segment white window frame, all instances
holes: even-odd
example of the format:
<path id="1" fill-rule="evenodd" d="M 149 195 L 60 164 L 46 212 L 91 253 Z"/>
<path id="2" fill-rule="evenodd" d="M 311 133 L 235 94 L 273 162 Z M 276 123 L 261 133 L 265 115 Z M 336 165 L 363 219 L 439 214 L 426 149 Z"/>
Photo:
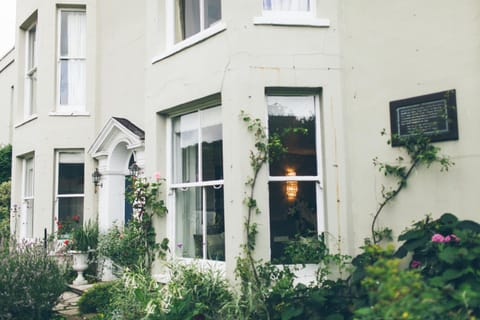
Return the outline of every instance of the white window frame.
<path id="1" fill-rule="evenodd" d="M 165 39 L 166 43 L 166 50 L 152 59 L 153 64 L 166 58 L 209 38 L 225 30 L 226 30 L 226 25 L 223 20 L 223 14 L 221 19 L 207 28 L 203 28 L 203 5 L 201 8 L 201 25 L 202 29 L 197 33 L 179 42 L 175 43 L 175 0 L 165 0 L 166 24 L 166 35 Z M 201 0 L 203 4 L 203 0 Z M 223 11 L 223 4 L 222 9 Z"/>
<path id="2" fill-rule="evenodd" d="M 58 194 L 59 181 L 59 177 L 60 169 L 59 171 L 60 159 L 60 153 L 74 153 L 83 154 L 83 159 L 84 169 L 85 171 L 85 153 L 83 149 L 62 149 L 60 150 L 56 150 L 55 155 L 55 186 L 54 184 L 55 192 L 54 190 L 55 198 L 55 217 L 60 220 L 59 213 L 59 199 L 64 198 L 82 198 L 85 200 L 85 175 L 84 178 L 84 193 L 74 194 Z M 84 220 L 85 216 L 85 202 L 84 203 L 82 217 Z M 54 226 L 54 231 L 57 232 L 59 231 L 56 223 Z"/>
<path id="3" fill-rule="evenodd" d="M 322 131 L 320 97 L 318 94 L 304 94 L 300 92 L 297 94 L 285 94 L 279 93 L 266 94 L 267 116 L 268 120 L 268 96 L 274 97 L 276 96 L 289 97 L 310 96 L 314 98 L 315 122 L 315 130 L 317 166 L 317 175 L 313 176 L 270 176 L 270 173 L 267 181 L 272 182 L 302 181 L 309 182 L 316 182 L 316 196 L 317 230 L 318 235 L 326 231 L 325 218 L 326 220 L 325 211 L 325 199 L 323 177 L 324 177 L 323 168 L 323 152 L 322 143 L 323 142 Z M 267 133 L 268 129 L 268 123 L 267 126 Z"/>
<path id="4" fill-rule="evenodd" d="M 56 111 L 49 115 L 86 115 L 86 98 L 87 94 L 86 85 L 85 83 L 85 91 L 84 93 L 85 105 L 61 105 L 60 101 L 61 97 L 61 61 L 78 60 L 84 61 L 85 75 L 87 71 L 86 58 L 87 50 L 85 50 L 85 56 L 73 56 L 61 57 L 61 25 L 62 21 L 61 18 L 62 12 L 84 12 L 86 20 L 86 8 L 57 8 L 57 63 L 56 61 L 57 68 L 56 93 Z M 85 23 L 85 33 L 87 30 L 87 23 Z M 88 80 L 85 77 L 85 82 Z"/>
<path id="5" fill-rule="evenodd" d="M 34 116 L 36 114 L 37 96 L 37 52 L 38 32 L 37 23 L 35 20 L 25 31 L 25 79 L 24 112 L 24 120 Z M 33 42 L 33 48 L 32 45 L 32 32 L 33 28 L 35 30 Z"/>
<path id="6" fill-rule="evenodd" d="M 176 190 L 199 187 L 202 193 L 202 221 L 207 221 L 206 191 L 205 187 L 219 187 L 224 188 L 224 179 L 183 183 L 174 183 L 175 174 L 174 173 L 175 168 L 173 158 L 175 152 L 173 140 L 173 119 L 182 115 L 201 111 L 213 107 L 220 107 L 223 113 L 223 108 L 221 103 L 212 104 L 205 108 L 195 108 L 185 112 L 169 115 L 166 128 L 167 132 L 167 168 L 169 168 L 167 175 L 168 203 L 169 210 L 168 231 L 169 238 L 173 240 L 171 246 L 171 250 L 176 256 L 176 226 Z M 224 271 L 225 267 L 225 261 L 210 260 L 206 258 L 207 254 L 207 223 L 203 223 L 202 228 L 202 258 L 193 258 L 177 256 L 177 258 L 188 263 L 195 261 L 199 261 L 206 266 L 217 268 Z M 198 164 L 198 176 L 203 178 L 202 165 L 202 160 L 199 155 Z M 198 127 L 200 140 L 198 146 L 200 152 L 201 147 L 201 127 Z M 222 142 L 223 140 L 223 123 L 222 125 Z"/>
<path id="7" fill-rule="evenodd" d="M 34 155 L 23 157 L 22 162 L 22 204 L 21 208 L 22 212 L 20 237 L 23 239 L 29 239 L 33 238 L 34 207 L 35 181 L 35 159 Z M 29 179 L 29 170 L 31 170 L 31 179 Z"/>
<path id="8" fill-rule="evenodd" d="M 255 25 L 275 25 L 298 26 L 323 27 L 327 27 L 331 25 L 329 19 L 325 19 L 317 18 L 317 7 L 316 0 L 310 0 L 310 9 L 307 11 L 290 11 L 268 10 L 263 9 L 263 1 L 259 0 L 262 8 L 262 15 L 258 17 L 255 17 L 253 21 Z"/>

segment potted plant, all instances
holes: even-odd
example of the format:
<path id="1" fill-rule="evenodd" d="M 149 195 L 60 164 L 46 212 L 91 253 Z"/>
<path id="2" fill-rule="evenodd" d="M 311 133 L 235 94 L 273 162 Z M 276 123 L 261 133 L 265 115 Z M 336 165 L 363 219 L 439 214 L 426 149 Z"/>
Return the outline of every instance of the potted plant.
<path id="1" fill-rule="evenodd" d="M 69 253 L 73 256 L 73 263 L 72 267 L 78 273 L 77 277 L 73 282 L 74 285 L 80 285 L 87 284 L 87 280 L 83 277 L 83 273 L 88 267 L 88 260 L 89 252 L 93 251 L 96 249 L 98 242 L 98 224 L 93 222 L 89 220 L 85 225 L 77 227 L 72 230 L 72 237 L 70 245 L 70 249 Z"/>

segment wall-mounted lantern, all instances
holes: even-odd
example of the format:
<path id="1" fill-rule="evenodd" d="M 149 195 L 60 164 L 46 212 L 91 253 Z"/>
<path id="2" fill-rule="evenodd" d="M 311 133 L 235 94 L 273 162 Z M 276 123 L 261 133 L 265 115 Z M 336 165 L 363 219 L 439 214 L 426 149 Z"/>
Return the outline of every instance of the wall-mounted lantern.
<path id="1" fill-rule="evenodd" d="M 137 177 L 139 175 L 141 168 L 135 163 L 137 162 L 133 162 L 131 166 L 129 168 L 130 175 L 133 177 Z"/>
<path id="2" fill-rule="evenodd" d="M 96 191 L 98 186 L 102 187 L 101 180 L 102 175 L 98 170 L 98 168 L 96 168 L 94 172 L 92 174 L 92 178 L 95 188 L 95 193 Z"/>

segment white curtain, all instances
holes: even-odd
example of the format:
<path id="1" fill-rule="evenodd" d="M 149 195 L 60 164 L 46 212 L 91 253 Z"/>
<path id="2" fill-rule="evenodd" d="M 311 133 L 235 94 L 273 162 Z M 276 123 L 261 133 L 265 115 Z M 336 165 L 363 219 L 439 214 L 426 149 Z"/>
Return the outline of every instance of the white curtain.
<path id="1" fill-rule="evenodd" d="M 309 11 L 310 9 L 310 0 L 263 0 L 263 6 L 264 10 L 281 11 Z"/>
<path id="2" fill-rule="evenodd" d="M 61 30 L 60 67 L 60 104 L 64 105 L 85 106 L 86 79 L 85 75 L 86 67 L 85 61 L 86 53 L 86 19 L 84 11 L 64 11 L 62 14 Z"/>

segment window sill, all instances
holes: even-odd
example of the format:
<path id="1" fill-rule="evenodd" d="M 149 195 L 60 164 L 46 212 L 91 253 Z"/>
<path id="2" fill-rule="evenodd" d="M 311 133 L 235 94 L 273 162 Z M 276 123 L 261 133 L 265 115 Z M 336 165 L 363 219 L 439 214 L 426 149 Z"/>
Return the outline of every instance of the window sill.
<path id="1" fill-rule="evenodd" d="M 197 258 L 189 258 L 181 257 L 177 256 L 177 262 L 178 260 L 181 264 L 188 265 L 195 265 L 200 267 L 206 269 L 214 270 L 220 272 L 221 274 L 225 274 L 226 270 L 226 265 L 225 261 L 210 260 Z"/>
<path id="2" fill-rule="evenodd" d="M 49 115 L 50 116 L 69 117 L 86 117 L 90 116 L 90 113 L 88 112 L 75 111 L 69 112 L 63 112 L 58 111 L 54 112 L 50 112 Z"/>
<path id="3" fill-rule="evenodd" d="M 330 27 L 330 19 L 322 19 L 310 17 L 310 18 L 283 17 L 265 16 L 260 17 L 255 17 L 253 21 L 254 25 L 265 25 L 284 26 L 288 26 L 311 27 Z"/>
<path id="4" fill-rule="evenodd" d="M 160 55 L 156 56 L 152 59 L 152 64 L 153 64 L 173 55 L 188 48 L 213 36 L 225 30 L 226 30 L 226 24 L 222 22 L 218 22 L 209 28 L 190 37 L 176 44 L 169 48 Z"/>
<path id="5" fill-rule="evenodd" d="M 39 115 L 35 114 L 33 115 L 32 115 L 25 119 L 21 122 L 15 125 L 14 128 L 17 128 L 22 126 L 38 118 L 38 116 Z"/>

